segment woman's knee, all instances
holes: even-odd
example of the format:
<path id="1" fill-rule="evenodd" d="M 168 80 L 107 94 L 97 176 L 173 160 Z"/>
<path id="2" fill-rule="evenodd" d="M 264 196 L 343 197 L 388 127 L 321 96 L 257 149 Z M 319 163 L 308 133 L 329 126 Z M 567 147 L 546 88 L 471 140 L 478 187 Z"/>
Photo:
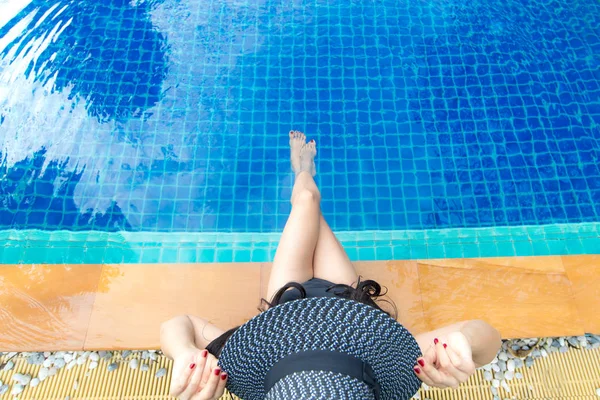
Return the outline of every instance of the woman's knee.
<path id="1" fill-rule="evenodd" d="M 300 204 L 310 205 L 319 204 L 321 199 L 320 192 L 307 189 L 302 189 L 302 190 L 294 194 L 294 198 L 292 200 L 292 205 L 302 205 Z"/>

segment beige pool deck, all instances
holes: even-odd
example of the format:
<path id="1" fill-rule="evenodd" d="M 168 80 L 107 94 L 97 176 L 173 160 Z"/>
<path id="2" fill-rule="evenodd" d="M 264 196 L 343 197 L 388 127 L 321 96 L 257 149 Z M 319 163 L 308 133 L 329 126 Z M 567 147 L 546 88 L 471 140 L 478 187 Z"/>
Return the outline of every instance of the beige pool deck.
<path id="1" fill-rule="evenodd" d="M 111 349 L 155 349 L 159 347 L 159 325 L 175 315 L 186 313 L 202 316 L 224 329 L 243 323 L 256 314 L 260 299 L 264 295 L 270 271 L 270 263 L 225 264 L 21 265 L 0 265 L 0 351 L 106 350 Z M 400 321 L 415 334 L 464 319 L 483 318 L 498 328 L 504 338 L 581 335 L 586 332 L 600 334 L 600 255 L 357 262 L 356 266 L 363 277 L 377 280 L 389 289 L 389 296 L 397 305 Z M 600 351 L 590 350 L 552 356 L 531 370 L 529 381 L 537 390 L 536 394 L 527 387 L 522 398 L 594 399 L 593 386 L 600 387 Z M 124 370 L 111 377 L 87 379 L 100 388 L 71 394 L 71 398 L 117 399 L 126 398 L 166 399 L 168 377 L 161 383 L 145 384 L 142 372 Z M 468 392 L 430 391 L 426 397 L 432 399 L 491 398 L 489 384 L 475 376 L 460 389 Z M 26 389 L 21 398 L 54 398 L 58 392 L 49 392 L 44 396 L 37 389 Z M 108 380 L 126 379 L 130 388 L 113 393 Z M 67 380 L 78 372 L 60 371 Z M 138 391 L 147 386 L 155 387 L 149 393 Z"/>

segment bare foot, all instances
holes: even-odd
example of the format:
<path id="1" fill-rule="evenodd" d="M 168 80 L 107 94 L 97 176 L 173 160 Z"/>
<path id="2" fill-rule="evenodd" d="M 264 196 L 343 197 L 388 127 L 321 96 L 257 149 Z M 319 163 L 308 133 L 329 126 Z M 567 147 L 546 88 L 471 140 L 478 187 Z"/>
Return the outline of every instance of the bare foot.
<path id="1" fill-rule="evenodd" d="M 289 131 L 290 143 L 290 157 L 292 169 L 296 175 L 301 171 L 301 151 L 303 147 L 306 143 L 306 139 L 305 135 L 301 132 L 297 131 Z"/>
<path id="2" fill-rule="evenodd" d="M 316 141 L 312 140 L 305 144 L 302 148 L 300 154 L 300 171 L 297 172 L 297 174 L 301 171 L 309 171 L 314 177 L 316 174 L 316 167 L 314 161 L 316 154 Z"/>

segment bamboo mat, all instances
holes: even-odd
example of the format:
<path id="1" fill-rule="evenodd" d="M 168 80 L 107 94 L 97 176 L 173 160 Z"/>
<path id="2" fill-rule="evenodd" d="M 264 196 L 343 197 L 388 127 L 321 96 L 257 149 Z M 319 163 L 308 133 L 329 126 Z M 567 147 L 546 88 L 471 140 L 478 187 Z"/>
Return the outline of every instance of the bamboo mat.
<path id="1" fill-rule="evenodd" d="M 117 354 L 110 360 L 101 360 L 97 368 L 92 370 L 88 369 L 88 361 L 69 370 L 62 368 L 55 376 L 49 377 L 34 388 L 28 386 L 20 395 L 14 396 L 7 392 L 0 399 L 38 400 L 42 399 L 71 400 L 107 400 L 128 399 L 155 400 L 172 399 L 168 395 L 172 362 L 166 358 L 159 356 L 156 361 L 140 360 L 141 363 L 150 363 L 148 372 L 130 368 L 128 362 L 139 353 L 124 360 Z M 565 353 L 554 353 L 545 358 L 537 359 L 532 367 L 518 369 L 523 375 L 523 379 L 514 379 L 509 382 L 510 394 L 502 388 L 498 389 L 500 399 L 540 399 L 599 400 L 596 390 L 600 387 L 600 349 L 588 350 L 572 349 Z M 435 400 L 492 400 L 491 383 L 484 380 L 483 371 L 479 371 L 457 390 L 421 389 L 417 398 Z M 35 378 L 41 366 L 31 365 L 23 358 L 14 358 L 15 367 L 10 371 L 0 371 L 0 381 L 13 386 L 12 376 L 16 373 L 28 374 Z M 119 362 L 119 368 L 111 373 L 107 369 L 108 363 Z M 155 376 L 160 367 L 166 369 L 166 375 L 160 378 Z M 233 400 L 232 396 L 224 396 L 222 400 Z"/>

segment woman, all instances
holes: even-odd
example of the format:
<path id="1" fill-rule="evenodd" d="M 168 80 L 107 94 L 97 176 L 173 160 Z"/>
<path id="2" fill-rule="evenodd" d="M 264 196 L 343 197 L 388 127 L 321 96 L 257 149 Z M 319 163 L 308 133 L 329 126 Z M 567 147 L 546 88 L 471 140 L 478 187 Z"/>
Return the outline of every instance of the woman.
<path id="1" fill-rule="evenodd" d="M 292 210 L 283 232 L 273 263 L 267 294 L 263 312 L 242 326 L 225 332 L 200 318 L 192 316 L 181 316 L 164 323 L 161 329 L 161 343 L 163 352 L 174 360 L 171 394 L 182 399 L 219 399 L 226 387 L 244 400 L 265 399 L 409 399 L 416 393 L 422 381 L 433 387 L 456 387 L 474 372 L 475 368 L 491 362 L 502 344 L 499 333 L 487 323 L 478 320 L 461 322 L 433 331 L 413 336 L 388 313 L 382 310 L 376 301 L 382 295 L 380 285 L 373 281 L 361 281 L 347 255 L 320 212 L 320 193 L 314 181 L 316 146 L 314 141 L 306 143 L 304 134 L 293 130 L 290 135 L 291 164 L 296 177 L 291 198 Z"/>

